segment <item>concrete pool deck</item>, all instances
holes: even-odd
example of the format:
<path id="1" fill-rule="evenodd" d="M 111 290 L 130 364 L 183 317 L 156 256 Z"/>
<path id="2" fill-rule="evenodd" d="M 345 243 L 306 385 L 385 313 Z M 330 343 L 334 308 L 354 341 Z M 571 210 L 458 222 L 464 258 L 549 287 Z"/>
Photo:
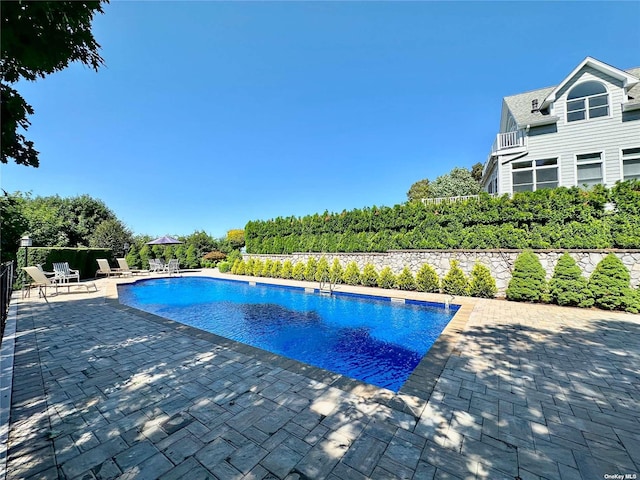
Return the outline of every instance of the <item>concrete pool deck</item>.
<path id="1" fill-rule="evenodd" d="M 14 299 L 15 347 L 6 472 L 7 479 L 29 478 L 296 479 L 501 479 L 604 479 L 606 475 L 640 475 L 640 315 L 466 298 L 453 300 L 463 306 L 398 395 L 117 304 L 116 284 L 130 279 L 98 279 L 98 292 L 71 292 L 49 297 L 49 305 L 35 295 L 26 299 Z M 443 302 L 448 296 L 341 286 L 343 291 Z M 222 275 L 204 270 L 183 275 L 207 275 L 318 288 L 318 284 Z"/>

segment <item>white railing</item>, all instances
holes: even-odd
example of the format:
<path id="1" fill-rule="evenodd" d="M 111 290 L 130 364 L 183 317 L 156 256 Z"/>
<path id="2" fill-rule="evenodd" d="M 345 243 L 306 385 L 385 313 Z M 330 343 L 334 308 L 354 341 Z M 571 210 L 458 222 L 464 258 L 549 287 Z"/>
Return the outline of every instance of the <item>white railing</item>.
<path id="1" fill-rule="evenodd" d="M 443 203 L 452 203 L 474 199 L 478 199 L 482 196 L 478 195 L 469 195 L 465 196 L 446 197 L 432 198 L 426 198 L 420 199 L 424 205 L 431 205 L 433 204 L 437 205 Z M 487 194 L 491 197 L 497 197 L 501 195 L 495 193 L 493 194 Z"/>
<path id="2" fill-rule="evenodd" d="M 524 147 L 525 145 L 525 134 L 523 130 L 517 130 L 517 131 L 502 133 L 497 134 L 496 139 L 492 147 L 492 152 L 496 152 L 501 150 Z"/>

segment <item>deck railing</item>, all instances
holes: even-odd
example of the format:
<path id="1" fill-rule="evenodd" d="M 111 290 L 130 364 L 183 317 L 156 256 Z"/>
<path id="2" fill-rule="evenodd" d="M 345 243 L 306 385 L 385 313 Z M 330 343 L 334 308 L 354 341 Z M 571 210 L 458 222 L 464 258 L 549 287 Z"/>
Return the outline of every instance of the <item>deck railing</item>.
<path id="1" fill-rule="evenodd" d="M 0 265 L 0 344 L 1 344 L 8 313 L 9 305 L 12 293 L 14 269 L 14 262 L 7 262 Z"/>
<path id="2" fill-rule="evenodd" d="M 518 130 L 510 132 L 502 133 L 498 133 L 494 142 L 492 146 L 492 152 L 494 153 L 498 151 L 507 149 L 525 147 L 525 135 L 524 130 Z"/>
<path id="3" fill-rule="evenodd" d="M 482 195 L 469 195 L 465 196 L 446 197 L 432 198 L 426 198 L 420 199 L 424 205 L 437 205 L 443 203 L 453 203 L 463 201 L 476 199 L 480 199 Z M 501 195 L 495 193 L 493 194 L 486 194 L 491 197 L 497 197 Z"/>

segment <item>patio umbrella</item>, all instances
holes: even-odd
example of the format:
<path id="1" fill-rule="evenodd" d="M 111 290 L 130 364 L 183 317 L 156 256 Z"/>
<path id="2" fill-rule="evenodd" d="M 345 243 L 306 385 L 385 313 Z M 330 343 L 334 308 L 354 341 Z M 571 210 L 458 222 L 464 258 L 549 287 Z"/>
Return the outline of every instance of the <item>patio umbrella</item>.
<path id="1" fill-rule="evenodd" d="M 152 241 L 145 243 L 148 245 L 169 245 L 182 244 L 183 242 L 169 236 L 162 236 Z"/>

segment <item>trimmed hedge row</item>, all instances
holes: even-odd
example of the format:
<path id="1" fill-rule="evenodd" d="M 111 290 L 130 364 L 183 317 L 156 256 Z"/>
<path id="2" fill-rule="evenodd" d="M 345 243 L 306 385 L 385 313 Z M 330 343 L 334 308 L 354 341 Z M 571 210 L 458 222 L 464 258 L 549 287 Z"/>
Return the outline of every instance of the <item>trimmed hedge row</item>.
<path id="1" fill-rule="evenodd" d="M 602 309 L 613 310 L 622 310 L 633 313 L 640 313 L 640 286 L 635 290 L 630 287 L 630 272 L 615 254 L 611 253 L 600 261 L 588 280 L 584 278 L 574 259 L 567 253 L 563 254 L 556 264 L 552 278 L 547 283 L 544 270 L 535 252 L 525 251 L 515 260 L 513 275 L 509 283 L 506 293 L 507 300 L 534 302 L 554 303 L 561 305 L 584 307 L 595 306 Z"/>
<path id="2" fill-rule="evenodd" d="M 282 262 L 269 259 L 264 261 L 254 258 L 248 260 L 236 259 L 230 270 L 232 274 L 324 282 L 336 284 L 359 285 L 389 289 L 396 288 L 402 290 L 427 292 L 493 298 L 497 291 L 495 280 L 486 266 L 476 263 L 469 279 L 460 268 L 457 261 L 452 261 L 450 270 L 441 281 L 435 270 L 429 264 L 423 264 L 414 277 L 407 266 L 397 275 L 387 266 L 378 272 L 372 264 L 365 265 L 361 271 L 355 262 L 348 263 L 344 269 L 336 257 L 329 266 L 328 259 L 324 256 L 317 260 L 311 256 L 306 262 L 298 262 L 294 264 L 289 260 Z"/>
<path id="3" fill-rule="evenodd" d="M 328 212 L 300 217 L 280 217 L 265 221 L 249 221 L 245 228 L 247 252 L 258 254 L 275 254 L 299 252 L 381 252 L 397 249 L 427 249 L 556 248 L 579 249 L 604 248 L 640 248 L 640 180 L 617 183 L 611 190 L 599 185 L 587 191 L 576 187 L 547 189 L 494 198 L 482 193 L 479 198 L 462 202 L 425 205 L 419 202 L 412 202 L 392 207 L 373 207 L 335 213 Z M 612 201 L 617 206 L 613 212 L 607 212 L 605 205 Z"/>
<path id="4" fill-rule="evenodd" d="M 93 278 L 98 268 L 97 259 L 102 258 L 111 259 L 113 256 L 111 249 L 95 248 L 48 247 L 28 247 L 28 265 L 34 265 L 41 264 L 45 271 L 53 271 L 53 263 L 62 262 L 68 262 L 71 269 L 80 270 L 80 279 Z M 18 250 L 17 257 L 17 263 L 18 283 L 23 278 L 21 268 L 25 266 L 25 251 L 23 246 Z M 21 284 L 17 284 L 15 288 L 20 288 Z"/>

